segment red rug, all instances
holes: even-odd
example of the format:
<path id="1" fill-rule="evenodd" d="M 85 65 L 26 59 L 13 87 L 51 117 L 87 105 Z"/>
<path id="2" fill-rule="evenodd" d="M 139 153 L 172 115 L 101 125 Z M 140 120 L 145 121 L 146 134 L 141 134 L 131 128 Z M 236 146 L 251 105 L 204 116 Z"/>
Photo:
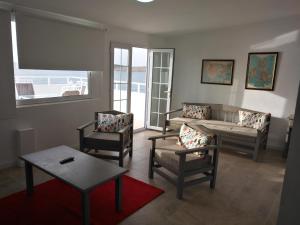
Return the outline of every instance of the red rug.
<path id="1" fill-rule="evenodd" d="M 19 192 L 11 195 L 0 200 L 0 224 L 7 225 L 81 225 L 80 192 L 67 185 L 55 179 L 45 183 L 35 186 L 33 197 L 27 197 L 25 191 Z M 162 190 L 127 176 L 123 176 L 123 185 L 122 212 L 117 213 L 115 210 L 114 196 L 114 181 L 111 181 L 98 187 L 90 193 L 91 209 L 91 224 L 96 225 L 113 225 L 118 223 L 151 201 L 164 192 Z"/>

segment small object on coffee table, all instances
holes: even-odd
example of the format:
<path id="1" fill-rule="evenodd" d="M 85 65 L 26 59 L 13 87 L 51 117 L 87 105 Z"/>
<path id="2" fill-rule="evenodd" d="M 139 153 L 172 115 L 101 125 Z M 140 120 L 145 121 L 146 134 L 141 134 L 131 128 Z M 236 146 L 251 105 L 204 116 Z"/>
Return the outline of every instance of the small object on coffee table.
<path id="1" fill-rule="evenodd" d="M 60 161 L 60 164 L 63 164 L 68 163 L 74 161 L 74 157 L 69 157 Z"/>
<path id="2" fill-rule="evenodd" d="M 26 179 L 27 193 L 29 196 L 33 194 L 33 173 L 32 168 L 35 167 L 71 186 L 80 191 L 82 204 L 82 225 L 90 225 L 90 210 L 89 193 L 96 187 L 104 183 L 113 179 L 115 180 L 115 203 L 117 211 L 121 211 L 121 199 L 122 189 L 121 176 L 127 172 L 127 170 L 97 158 L 91 156 L 66 146 L 60 146 L 22 156 L 19 158 L 25 161 L 25 167 Z M 64 159 L 71 163 L 62 163 L 61 159 Z"/>

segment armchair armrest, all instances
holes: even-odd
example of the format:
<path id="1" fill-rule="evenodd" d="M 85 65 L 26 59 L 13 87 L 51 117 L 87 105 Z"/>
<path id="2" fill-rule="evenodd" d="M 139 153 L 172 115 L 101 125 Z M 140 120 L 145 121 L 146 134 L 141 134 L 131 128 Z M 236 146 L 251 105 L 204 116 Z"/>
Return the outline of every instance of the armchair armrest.
<path id="1" fill-rule="evenodd" d="M 152 141 L 157 139 L 161 139 L 171 137 L 178 137 L 178 134 L 166 134 L 164 135 L 160 135 L 149 137 L 148 140 L 152 140 Z"/>
<path id="2" fill-rule="evenodd" d="M 95 120 L 93 121 L 91 121 L 77 128 L 78 131 L 79 129 L 79 131 L 84 129 L 90 126 L 95 124 L 97 121 Z"/>
<path id="3" fill-rule="evenodd" d="M 127 126 L 126 126 L 120 130 L 118 131 L 112 131 L 114 132 L 108 131 L 100 131 L 94 130 L 93 132 L 105 133 L 110 134 L 120 134 L 121 135 L 125 133 L 130 127 L 128 124 Z"/>
<path id="4" fill-rule="evenodd" d="M 129 128 L 130 130 L 130 125 L 128 125 L 126 126 L 120 130 L 118 131 L 117 132 L 117 133 L 124 134 Z"/>
<path id="5" fill-rule="evenodd" d="M 203 152 L 210 149 L 216 149 L 218 148 L 217 145 L 209 145 L 207 146 L 206 146 L 198 148 L 183 150 L 175 152 L 175 154 L 181 156 L 179 155 L 184 155 L 196 152 Z"/>

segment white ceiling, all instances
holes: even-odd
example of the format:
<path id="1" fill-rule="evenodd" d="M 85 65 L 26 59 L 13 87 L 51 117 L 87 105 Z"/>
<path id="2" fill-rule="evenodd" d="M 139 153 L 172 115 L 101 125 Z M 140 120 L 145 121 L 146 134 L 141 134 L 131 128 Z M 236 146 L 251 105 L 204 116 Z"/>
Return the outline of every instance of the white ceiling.
<path id="1" fill-rule="evenodd" d="M 169 34 L 189 32 L 197 30 L 210 29 L 253 23 L 296 15 L 300 15 L 300 0 L 155 0 L 154 2 L 145 4 L 136 2 L 136 0 L 6 0 L 6 1 L 29 7 L 36 8 L 72 16 L 88 19 L 107 24 L 147 33 L 168 35 Z"/>

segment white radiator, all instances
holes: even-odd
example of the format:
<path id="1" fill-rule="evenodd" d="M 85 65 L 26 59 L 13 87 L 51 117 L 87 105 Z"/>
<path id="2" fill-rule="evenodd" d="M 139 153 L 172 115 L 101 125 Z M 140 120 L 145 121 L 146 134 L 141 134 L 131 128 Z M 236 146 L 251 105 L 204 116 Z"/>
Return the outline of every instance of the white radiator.
<path id="1" fill-rule="evenodd" d="M 36 145 L 35 130 L 32 128 L 27 128 L 25 129 L 21 129 L 17 130 L 17 155 L 18 157 L 22 155 L 31 153 L 36 151 Z M 18 166 L 24 166 L 24 162 L 23 161 L 18 159 L 18 163 L 17 161 Z"/>

